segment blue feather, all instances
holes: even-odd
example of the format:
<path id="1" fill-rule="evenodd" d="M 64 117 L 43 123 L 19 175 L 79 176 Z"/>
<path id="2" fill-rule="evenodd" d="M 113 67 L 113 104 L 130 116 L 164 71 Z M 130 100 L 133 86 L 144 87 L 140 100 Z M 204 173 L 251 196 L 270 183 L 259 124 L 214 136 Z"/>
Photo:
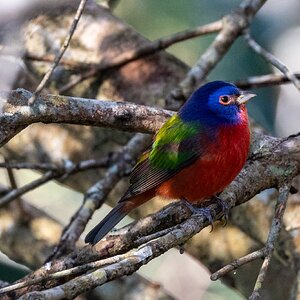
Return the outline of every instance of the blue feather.
<path id="1" fill-rule="evenodd" d="M 204 85 L 195 91 L 180 110 L 178 114 L 184 122 L 199 122 L 203 126 L 216 128 L 219 126 L 240 124 L 239 106 L 235 104 L 225 105 L 220 104 L 219 100 L 220 96 L 226 95 L 233 96 L 239 96 L 241 93 L 239 89 L 233 84 L 221 81 L 214 81 Z"/>

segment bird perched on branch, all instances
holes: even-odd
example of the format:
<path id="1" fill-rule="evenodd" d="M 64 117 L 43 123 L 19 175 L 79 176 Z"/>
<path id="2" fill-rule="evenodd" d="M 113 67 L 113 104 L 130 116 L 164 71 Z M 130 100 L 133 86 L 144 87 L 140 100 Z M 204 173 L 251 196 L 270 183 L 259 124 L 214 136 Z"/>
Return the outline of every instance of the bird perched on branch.
<path id="1" fill-rule="evenodd" d="M 196 90 L 181 108 L 178 113 L 169 119 L 162 127 L 155 136 L 151 148 L 143 154 L 130 175 L 130 186 L 118 203 L 104 219 L 88 233 L 85 239 L 86 243 L 96 244 L 122 219 L 132 210 L 155 196 L 160 196 L 166 199 L 183 199 L 192 210 L 194 204 L 200 204 L 210 197 L 216 197 L 239 173 L 246 161 L 248 154 L 250 142 L 250 134 L 247 111 L 245 105 L 248 100 L 255 96 L 253 93 L 242 91 L 232 84 L 221 81 L 215 81 L 206 84 Z"/>

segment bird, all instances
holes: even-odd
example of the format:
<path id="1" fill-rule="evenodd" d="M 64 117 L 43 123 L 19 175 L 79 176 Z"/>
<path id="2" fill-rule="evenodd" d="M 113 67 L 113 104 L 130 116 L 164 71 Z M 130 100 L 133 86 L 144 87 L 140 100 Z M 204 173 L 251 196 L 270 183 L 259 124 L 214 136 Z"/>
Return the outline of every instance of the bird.
<path id="1" fill-rule="evenodd" d="M 215 197 L 220 200 L 218 196 L 234 179 L 242 169 L 247 159 L 250 146 L 250 132 L 246 102 L 257 95 L 251 92 L 242 90 L 231 83 L 220 81 L 213 81 L 205 84 L 196 90 L 182 106 L 177 113 L 167 120 L 154 137 L 151 147 L 142 155 L 130 174 L 129 187 L 117 204 L 100 223 L 93 228 L 86 236 L 85 242 L 94 245 L 98 242 L 131 211 L 156 196 L 169 200 L 183 199 L 191 208 L 203 203 L 208 199 Z"/>

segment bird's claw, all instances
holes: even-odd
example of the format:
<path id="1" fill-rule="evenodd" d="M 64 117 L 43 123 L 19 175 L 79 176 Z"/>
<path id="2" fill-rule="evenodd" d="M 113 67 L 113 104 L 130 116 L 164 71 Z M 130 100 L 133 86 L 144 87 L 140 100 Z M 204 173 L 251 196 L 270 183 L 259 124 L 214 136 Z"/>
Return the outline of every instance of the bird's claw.
<path id="1" fill-rule="evenodd" d="M 213 218 L 210 209 L 205 207 L 198 207 L 191 204 L 188 200 L 184 199 L 182 199 L 182 200 L 187 207 L 188 207 L 192 214 L 193 215 L 207 218 L 209 222 L 211 227 L 211 231 L 213 231 Z"/>
<path id="2" fill-rule="evenodd" d="M 213 198 L 216 202 L 219 207 L 220 207 L 223 214 L 224 214 L 224 218 L 225 222 L 223 226 L 226 226 L 228 221 L 229 212 L 230 208 L 227 202 L 225 201 L 221 198 L 217 196 L 214 196 Z"/>

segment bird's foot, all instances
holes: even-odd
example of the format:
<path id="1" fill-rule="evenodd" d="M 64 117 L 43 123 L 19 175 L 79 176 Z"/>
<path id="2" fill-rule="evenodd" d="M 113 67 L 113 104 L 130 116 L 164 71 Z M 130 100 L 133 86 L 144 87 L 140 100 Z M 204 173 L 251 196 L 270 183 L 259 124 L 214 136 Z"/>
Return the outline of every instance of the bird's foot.
<path id="1" fill-rule="evenodd" d="M 187 207 L 188 207 L 192 214 L 192 215 L 196 216 L 203 217 L 207 218 L 209 222 L 211 227 L 211 231 L 213 231 L 213 218 L 210 209 L 205 207 L 199 207 L 192 204 L 187 200 L 186 199 L 182 199 L 182 200 Z"/>
<path id="2" fill-rule="evenodd" d="M 213 198 L 216 202 L 219 207 L 220 207 L 223 214 L 224 214 L 224 218 L 225 222 L 223 226 L 226 226 L 228 221 L 229 212 L 230 208 L 227 202 L 225 201 L 221 198 L 217 196 L 214 196 Z"/>

